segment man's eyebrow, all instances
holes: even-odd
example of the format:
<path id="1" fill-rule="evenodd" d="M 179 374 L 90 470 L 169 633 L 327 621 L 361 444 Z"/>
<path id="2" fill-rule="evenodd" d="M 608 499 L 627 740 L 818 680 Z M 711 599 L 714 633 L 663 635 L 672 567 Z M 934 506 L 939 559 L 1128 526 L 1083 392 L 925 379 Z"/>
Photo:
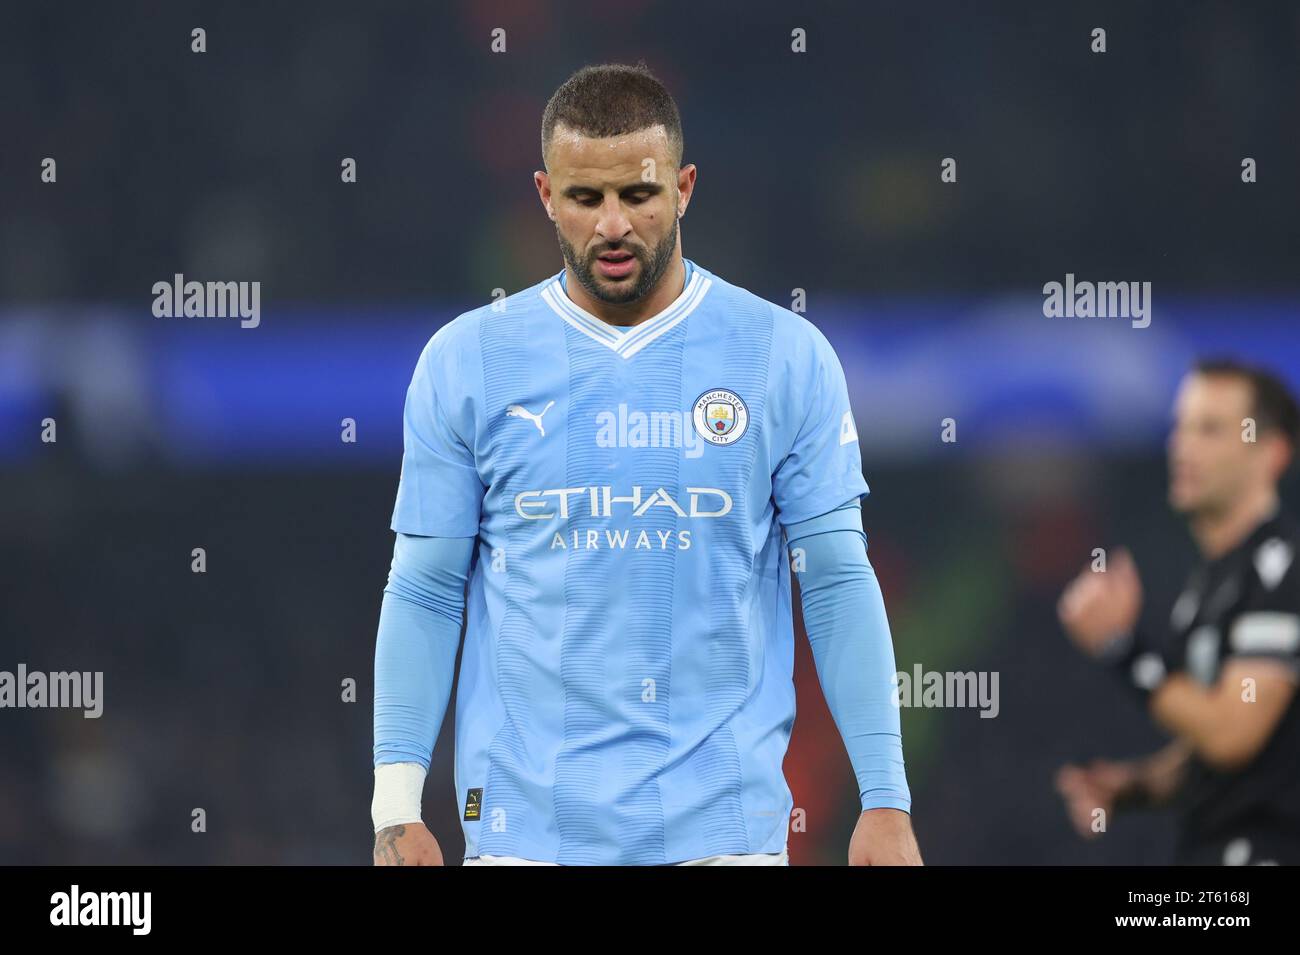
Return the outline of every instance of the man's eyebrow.
<path id="1" fill-rule="evenodd" d="M 635 192 L 648 192 L 652 195 L 656 195 L 664 191 L 664 186 L 657 182 L 635 182 L 619 190 L 620 195 Z M 562 195 L 568 198 L 577 198 L 584 195 L 599 195 L 600 191 L 593 187 L 578 185 L 571 185 L 564 189 Z"/>

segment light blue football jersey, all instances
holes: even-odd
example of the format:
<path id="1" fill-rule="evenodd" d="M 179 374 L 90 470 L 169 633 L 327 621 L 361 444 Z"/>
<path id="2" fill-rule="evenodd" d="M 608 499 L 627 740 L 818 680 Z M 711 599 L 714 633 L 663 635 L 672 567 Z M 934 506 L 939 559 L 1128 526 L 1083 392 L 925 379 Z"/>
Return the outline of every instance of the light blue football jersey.
<path id="1" fill-rule="evenodd" d="M 455 781 L 468 858 L 480 853 L 570 864 L 663 864 L 721 854 L 781 852 L 793 801 L 781 768 L 795 717 L 790 572 L 783 554 L 782 527 L 821 515 L 868 492 L 844 375 L 830 344 L 812 324 L 686 260 L 686 285 L 671 306 L 634 328 L 613 328 L 568 299 L 564 271 L 522 292 L 457 317 L 433 335 L 420 357 L 406 400 L 404 457 L 392 528 L 407 535 L 479 537 L 469 588 L 455 721 Z"/>

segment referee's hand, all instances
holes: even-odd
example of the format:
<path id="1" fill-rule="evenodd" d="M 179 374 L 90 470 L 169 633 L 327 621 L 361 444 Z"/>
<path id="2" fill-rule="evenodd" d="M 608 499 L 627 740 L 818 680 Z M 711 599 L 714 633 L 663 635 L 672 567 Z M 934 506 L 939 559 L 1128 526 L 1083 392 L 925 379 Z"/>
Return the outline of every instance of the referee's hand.
<path id="1" fill-rule="evenodd" d="M 440 848 L 435 838 L 421 821 L 384 828 L 376 835 L 373 856 L 375 866 L 443 866 L 444 862 Z"/>
<path id="2" fill-rule="evenodd" d="M 1118 798 L 1140 786 L 1140 774 L 1136 763 L 1129 761 L 1094 760 L 1086 766 L 1066 765 L 1059 770 L 1056 777 L 1056 787 L 1063 799 L 1069 820 L 1077 833 L 1085 839 L 1093 839 L 1105 831 L 1107 819 L 1113 814 Z"/>
<path id="3" fill-rule="evenodd" d="M 1068 636 L 1079 648 L 1090 655 L 1099 655 L 1106 646 L 1119 637 L 1131 633 L 1137 622 L 1142 602 L 1142 587 L 1132 555 L 1127 549 L 1119 548 L 1111 556 L 1103 572 L 1086 568 L 1066 587 L 1058 603 L 1058 617 Z"/>

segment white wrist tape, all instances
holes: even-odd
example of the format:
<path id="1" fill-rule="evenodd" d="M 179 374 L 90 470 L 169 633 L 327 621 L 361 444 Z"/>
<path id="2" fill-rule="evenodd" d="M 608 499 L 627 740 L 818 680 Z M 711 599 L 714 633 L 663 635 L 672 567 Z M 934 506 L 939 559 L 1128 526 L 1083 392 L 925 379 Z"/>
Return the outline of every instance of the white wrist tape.
<path id="1" fill-rule="evenodd" d="M 421 811 L 422 795 L 426 772 L 424 767 L 416 763 L 388 763 L 375 767 L 375 783 L 371 811 L 375 832 L 396 825 L 421 821 Z"/>

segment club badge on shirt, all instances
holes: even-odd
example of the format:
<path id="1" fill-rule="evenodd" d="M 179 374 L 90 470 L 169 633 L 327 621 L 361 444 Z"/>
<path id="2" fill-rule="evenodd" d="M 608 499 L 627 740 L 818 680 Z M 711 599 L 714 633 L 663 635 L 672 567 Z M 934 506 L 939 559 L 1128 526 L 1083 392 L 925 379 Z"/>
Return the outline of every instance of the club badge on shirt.
<path id="1" fill-rule="evenodd" d="M 693 411 L 693 423 L 697 432 L 712 445 L 731 445 L 742 437 L 748 427 L 748 413 L 744 401 L 735 393 L 722 388 L 703 392 L 695 401 Z"/>

